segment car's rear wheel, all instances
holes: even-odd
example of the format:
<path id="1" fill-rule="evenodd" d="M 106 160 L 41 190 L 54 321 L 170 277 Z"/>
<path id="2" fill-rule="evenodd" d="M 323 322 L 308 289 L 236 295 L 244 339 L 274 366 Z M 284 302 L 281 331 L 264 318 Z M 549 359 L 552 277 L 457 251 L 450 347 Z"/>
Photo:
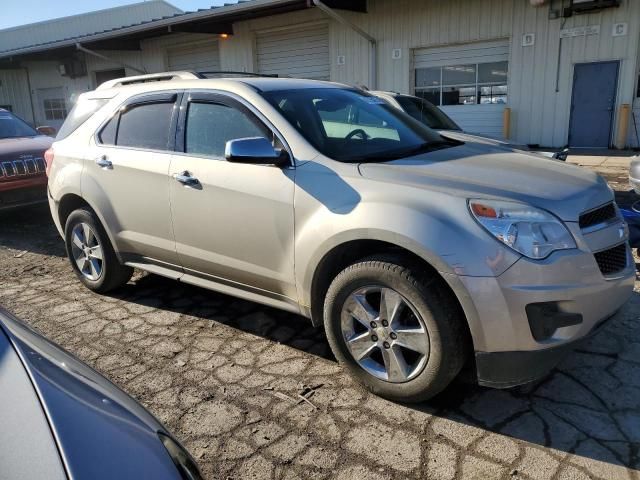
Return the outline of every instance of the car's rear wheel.
<path id="1" fill-rule="evenodd" d="M 425 277 L 401 256 L 378 256 L 353 264 L 341 272 L 332 283 L 326 296 L 324 308 L 324 321 L 328 339 L 336 358 L 350 371 L 355 378 L 371 391 L 386 398 L 407 402 L 416 402 L 429 399 L 445 388 L 461 370 L 466 358 L 466 333 L 458 304 L 438 278 Z"/>
<path id="2" fill-rule="evenodd" d="M 105 293 L 126 284 L 133 274 L 133 269 L 120 263 L 104 229 L 95 215 L 91 210 L 84 208 L 73 211 L 67 219 L 65 226 L 65 239 L 67 254 L 74 272 L 85 286 L 98 293 Z"/>

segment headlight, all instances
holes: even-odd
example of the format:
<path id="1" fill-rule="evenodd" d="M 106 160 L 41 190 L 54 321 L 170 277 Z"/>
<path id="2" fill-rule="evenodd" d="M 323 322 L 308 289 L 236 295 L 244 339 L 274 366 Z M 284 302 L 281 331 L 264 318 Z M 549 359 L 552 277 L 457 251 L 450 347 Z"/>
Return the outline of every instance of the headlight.
<path id="1" fill-rule="evenodd" d="M 180 474 L 180 477 L 184 480 L 203 480 L 197 465 L 190 455 L 175 441 L 170 437 L 162 432 L 158 432 L 158 436 L 169 454 Z"/>
<path id="2" fill-rule="evenodd" d="M 469 200 L 469 207 L 472 214 L 478 222 L 496 238 L 511 248 L 525 256 L 534 259 L 544 259 L 553 252 L 559 250 L 576 248 L 575 242 L 571 234 L 563 223 L 553 215 L 543 210 L 525 204 L 513 202 L 486 200 Z"/>

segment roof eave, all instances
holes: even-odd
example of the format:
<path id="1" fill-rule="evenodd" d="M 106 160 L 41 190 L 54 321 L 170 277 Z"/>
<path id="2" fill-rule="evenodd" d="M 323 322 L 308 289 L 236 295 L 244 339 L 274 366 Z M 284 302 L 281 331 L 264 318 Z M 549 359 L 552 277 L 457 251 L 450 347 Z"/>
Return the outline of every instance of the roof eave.
<path id="1" fill-rule="evenodd" d="M 153 21 L 100 33 L 67 39 L 47 44 L 37 45 L 4 52 L 0 52 L 0 59 L 8 58 L 46 51 L 70 47 L 75 48 L 76 43 L 92 43 L 133 34 L 162 29 L 195 21 L 208 20 L 218 20 L 223 21 L 227 18 L 275 7 L 307 3 L 303 0 L 253 0 L 247 2 L 224 6 L 201 11 L 186 13 L 163 19 Z M 265 16 L 273 13 L 265 12 Z"/>

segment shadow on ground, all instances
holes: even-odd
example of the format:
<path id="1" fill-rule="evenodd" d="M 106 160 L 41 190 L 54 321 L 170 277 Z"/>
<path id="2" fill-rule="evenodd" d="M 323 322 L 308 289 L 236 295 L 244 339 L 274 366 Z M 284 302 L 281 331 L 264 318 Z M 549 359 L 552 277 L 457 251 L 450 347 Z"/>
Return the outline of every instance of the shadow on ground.
<path id="1" fill-rule="evenodd" d="M 611 465 L 638 469 L 640 465 L 640 373 L 638 313 L 640 309 L 640 293 L 635 293 L 629 304 L 609 324 L 601 333 L 585 342 L 547 377 L 537 383 L 502 391 L 483 388 L 458 380 L 430 402 L 417 405 L 389 404 L 389 408 L 406 415 L 413 413 L 427 414 L 448 422 L 449 427 L 442 435 L 458 435 L 469 438 L 472 444 L 476 432 L 491 432 Z M 313 328 L 308 320 L 299 316 L 149 274 L 137 274 L 129 284 L 111 295 L 115 300 L 187 315 L 215 324 L 222 324 L 288 346 L 329 361 L 335 361 L 322 331 Z M 2 215 L 0 246 L 56 257 L 64 257 L 64 248 L 46 209 L 38 208 Z"/>

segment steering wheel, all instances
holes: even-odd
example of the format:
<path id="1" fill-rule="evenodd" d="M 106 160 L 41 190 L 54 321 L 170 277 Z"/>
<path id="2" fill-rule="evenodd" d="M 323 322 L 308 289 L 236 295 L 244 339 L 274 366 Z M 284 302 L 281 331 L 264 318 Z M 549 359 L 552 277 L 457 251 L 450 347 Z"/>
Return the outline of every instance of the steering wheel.
<path id="1" fill-rule="evenodd" d="M 364 141 L 365 139 L 365 141 L 369 139 L 369 137 L 365 131 L 363 129 L 359 128 L 352 131 L 346 136 L 344 140 L 347 141 L 353 138 L 354 136 L 359 135 L 361 136 Z"/>

